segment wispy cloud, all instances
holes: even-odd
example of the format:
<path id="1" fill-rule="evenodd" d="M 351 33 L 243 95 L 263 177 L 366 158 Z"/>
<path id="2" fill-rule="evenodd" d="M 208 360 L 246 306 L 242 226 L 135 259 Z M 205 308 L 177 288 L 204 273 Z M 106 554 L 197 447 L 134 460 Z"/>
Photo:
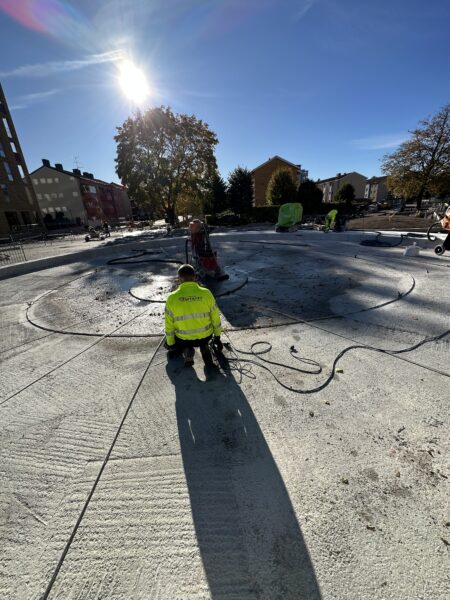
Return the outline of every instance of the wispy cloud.
<path id="1" fill-rule="evenodd" d="M 300 5 L 294 17 L 294 20 L 299 20 L 301 19 L 307 14 L 314 4 L 316 4 L 317 0 L 301 0 Z"/>
<path id="2" fill-rule="evenodd" d="M 401 132 L 403 133 L 391 134 L 381 134 L 352 140 L 353 145 L 362 150 L 377 150 L 393 148 L 398 146 L 408 138 L 408 132 Z"/>
<path id="3" fill-rule="evenodd" d="M 10 108 L 13 110 L 19 110 L 28 108 L 29 106 L 42 101 L 63 91 L 59 89 L 53 89 L 45 91 L 33 93 L 25 95 L 19 97 L 16 103 L 12 104 Z"/>
<path id="4" fill-rule="evenodd" d="M 20 77 L 29 78 L 41 78 L 63 73 L 77 71 L 91 66 L 109 62 L 115 62 L 123 59 L 123 53 L 119 51 L 111 51 L 98 54 L 93 54 L 77 60 L 53 61 L 42 63 L 21 66 L 9 71 L 0 72 L 0 78 Z"/>

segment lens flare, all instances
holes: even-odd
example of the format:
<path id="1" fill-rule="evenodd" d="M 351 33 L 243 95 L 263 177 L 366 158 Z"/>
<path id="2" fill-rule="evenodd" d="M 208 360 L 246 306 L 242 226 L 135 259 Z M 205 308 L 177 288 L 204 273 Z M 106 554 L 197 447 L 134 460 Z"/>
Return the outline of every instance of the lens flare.
<path id="1" fill-rule="evenodd" d="M 129 100 L 138 105 L 143 103 L 150 93 L 150 89 L 145 76 L 142 70 L 129 60 L 125 60 L 119 64 L 119 83 L 125 95 Z"/>
<path id="2" fill-rule="evenodd" d="M 90 27 L 87 21 L 78 9 L 69 2 L 64 0 L 0 0 L 0 9 L 22 25 L 30 29 L 57 39 L 62 42 L 71 44 L 75 43 L 79 45 L 85 43 L 90 36 Z"/>

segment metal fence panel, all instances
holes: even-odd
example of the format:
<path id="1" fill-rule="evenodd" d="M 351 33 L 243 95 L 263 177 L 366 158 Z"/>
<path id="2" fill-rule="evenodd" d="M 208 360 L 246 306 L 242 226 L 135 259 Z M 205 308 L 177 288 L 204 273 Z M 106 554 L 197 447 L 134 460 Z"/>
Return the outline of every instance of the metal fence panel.
<path id="1" fill-rule="evenodd" d="M 0 242 L 0 267 L 18 263 L 26 261 L 25 253 L 22 245 L 16 242 L 6 242 L 2 241 L 4 242 Z"/>

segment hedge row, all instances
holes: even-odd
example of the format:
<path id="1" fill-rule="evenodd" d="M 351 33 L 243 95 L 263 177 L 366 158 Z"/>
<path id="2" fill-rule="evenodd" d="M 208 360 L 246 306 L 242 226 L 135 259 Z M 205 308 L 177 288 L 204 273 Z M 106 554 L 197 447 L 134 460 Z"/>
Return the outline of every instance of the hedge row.
<path id="1" fill-rule="evenodd" d="M 234 214 L 229 211 L 223 214 L 213 215 L 205 215 L 206 221 L 209 225 L 216 226 L 227 226 L 244 225 L 252 223 L 276 223 L 278 219 L 279 206 L 270 205 L 272 206 L 266 206 L 252 207 L 251 212 L 245 215 L 238 215 Z M 325 215 L 331 210 L 337 209 L 340 214 L 347 214 L 349 211 L 344 203 L 322 203 L 314 208 L 316 210 L 308 210 L 304 213 L 313 216 L 321 216 Z"/>

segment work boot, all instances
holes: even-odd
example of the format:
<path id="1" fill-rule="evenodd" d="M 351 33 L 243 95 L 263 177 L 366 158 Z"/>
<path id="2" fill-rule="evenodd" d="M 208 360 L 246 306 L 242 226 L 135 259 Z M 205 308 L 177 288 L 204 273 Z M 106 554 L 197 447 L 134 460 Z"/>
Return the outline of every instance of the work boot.
<path id="1" fill-rule="evenodd" d="M 194 348 L 185 348 L 183 351 L 184 365 L 185 367 L 189 367 L 193 365 L 194 363 L 194 355 L 195 351 Z"/>

